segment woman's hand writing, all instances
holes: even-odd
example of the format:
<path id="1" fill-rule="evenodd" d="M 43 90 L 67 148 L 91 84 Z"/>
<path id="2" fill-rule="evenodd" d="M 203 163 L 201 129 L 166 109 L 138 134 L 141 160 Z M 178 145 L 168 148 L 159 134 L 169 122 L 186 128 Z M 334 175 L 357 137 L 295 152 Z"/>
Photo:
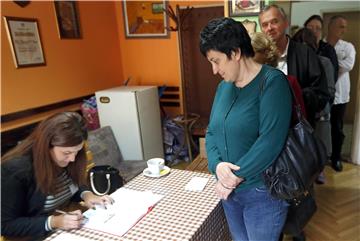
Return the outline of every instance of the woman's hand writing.
<path id="1" fill-rule="evenodd" d="M 67 230 L 80 228 L 82 224 L 83 216 L 80 210 L 75 210 L 77 211 L 70 212 L 66 214 L 56 215 L 57 216 L 53 215 L 51 218 L 51 222 L 50 224 L 53 229 L 58 229 Z"/>

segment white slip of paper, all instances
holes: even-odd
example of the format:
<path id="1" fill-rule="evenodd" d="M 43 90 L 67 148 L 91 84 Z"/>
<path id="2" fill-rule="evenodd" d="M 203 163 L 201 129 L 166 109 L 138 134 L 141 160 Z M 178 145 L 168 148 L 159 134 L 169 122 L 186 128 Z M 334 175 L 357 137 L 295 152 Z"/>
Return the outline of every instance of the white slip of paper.
<path id="1" fill-rule="evenodd" d="M 124 188 L 120 188 L 110 196 L 116 201 L 111 205 L 107 205 L 107 209 L 101 208 L 97 208 L 96 210 L 90 209 L 83 214 L 88 218 L 88 222 L 84 226 L 84 228 L 88 228 L 105 232 L 121 236 L 123 235 L 147 213 L 150 207 L 154 206 L 163 196 L 161 195 L 155 194 L 150 191 L 146 191 L 142 192 Z"/>
<path id="2" fill-rule="evenodd" d="M 192 179 L 186 184 L 185 189 L 185 190 L 192 191 L 203 191 L 205 187 L 209 180 L 209 178 L 199 177 L 192 177 Z"/>

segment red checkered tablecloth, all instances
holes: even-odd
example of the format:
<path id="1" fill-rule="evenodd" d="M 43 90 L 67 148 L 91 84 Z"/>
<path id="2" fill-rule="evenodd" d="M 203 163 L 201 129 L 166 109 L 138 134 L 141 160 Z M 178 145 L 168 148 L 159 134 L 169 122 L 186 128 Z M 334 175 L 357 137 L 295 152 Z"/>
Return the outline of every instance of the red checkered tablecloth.
<path id="1" fill-rule="evenodd" d="M 142 173 L 125 185 L 126 188 L 142 191 L 147 190 L 151 190 L 155 193 L 165 195 L 163 199 L 154 207 L 154 209 L 143 218 L 131 229 L 122 237 L 87 229 L 72 230 L 71 233 L 92 240 L 197 240 L 222 241 L 231 240 L 221 203 L 214 192 L 215 178 L 209 174 L 180 170 L 172 169 L 169 175 L 159 178 L 155 178 L 145 177 Z M 210 178 L 203 192 L 189 191 L 185 190 L 185 186 L 194 176 Z M 51 240 L 64 231 L 57 231 L 45 240 Z"/>

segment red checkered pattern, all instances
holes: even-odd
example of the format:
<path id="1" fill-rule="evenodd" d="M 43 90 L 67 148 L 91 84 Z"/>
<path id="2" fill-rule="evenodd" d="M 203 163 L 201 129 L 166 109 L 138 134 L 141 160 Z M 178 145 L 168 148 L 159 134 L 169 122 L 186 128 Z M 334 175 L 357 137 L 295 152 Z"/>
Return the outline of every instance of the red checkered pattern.
<path id="1" fill-rule="evenodd" d="M 124 186 L 128 188 L 141 191 L 151 190 L 155 193 L 165 195 L 163 199 L 157 204 L 151 212 L 147 215 L 122 237 L 111 235 L 88 229 L 73 230 L 71 233 L 93 240 L 206 240 L 213 241 L 217 240 L 222 241 L 231 239 L 226 222 L 224 213 L 221 204 L 214 191 L 214 187 L 216 181 L 214 177 L 208 174 L 172 169 L 169 175 L 159 178 L 152 178 L 146 177 L 141 174 Z M 205 188 L 202 192 L 187 191 L 184 187 L 194 176 L 209 178 L 209 181 Z M 63 231 L 57 231 L 45 240 L 50 240 Z"/>

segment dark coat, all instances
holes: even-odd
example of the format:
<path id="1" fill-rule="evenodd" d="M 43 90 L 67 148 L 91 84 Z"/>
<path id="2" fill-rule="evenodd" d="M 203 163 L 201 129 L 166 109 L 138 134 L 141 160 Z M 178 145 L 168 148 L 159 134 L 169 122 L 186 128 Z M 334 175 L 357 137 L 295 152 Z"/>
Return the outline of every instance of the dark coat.
<path id="1" fill-rule="evenodd" d="M 330 99 L 330 95 L 328 91 L 326 76 L 319 59 L 314 51 L 306 45 L 290 40 L 289 44 L 287 58 L 288 74 L 296 77 L 302 90 L 304 99 L 307 116 L 309 121 L 312 126 L 315 126 L 315 113 L 320 111 L 324 108 L 326 104 Z"/>
<path id="2" fill-rule="evenodd" d="M 329 58 L 334 68 L 334 79 L 335 83 L 336 83 L 338 76 L 339 66 L 337 57 L 336 52 L 333 46 L 332 47 L 329 43 L 323 42 L 325 41 L 320 40 L 319 45 L 317 52 L 318 55 L 323 56 Z"/>
<path id="3" fill-rule="evenodd" d="M 49 214 L 43 212 L 46 196 L 36 188 L 36 183 L 34 175 L 32 158 L 29 156 L 24 156 L 10 160 L 9 160 L 1 164 L 1 235 L 11 237 L 23 237 L 27 236 L 32 237 L 32 239 L 46 235 L 45 224 Z M 78 192 L 72 197 L 72 201 L 81 201 L 80 194 L 86 188 L 80 188 Z"/>

